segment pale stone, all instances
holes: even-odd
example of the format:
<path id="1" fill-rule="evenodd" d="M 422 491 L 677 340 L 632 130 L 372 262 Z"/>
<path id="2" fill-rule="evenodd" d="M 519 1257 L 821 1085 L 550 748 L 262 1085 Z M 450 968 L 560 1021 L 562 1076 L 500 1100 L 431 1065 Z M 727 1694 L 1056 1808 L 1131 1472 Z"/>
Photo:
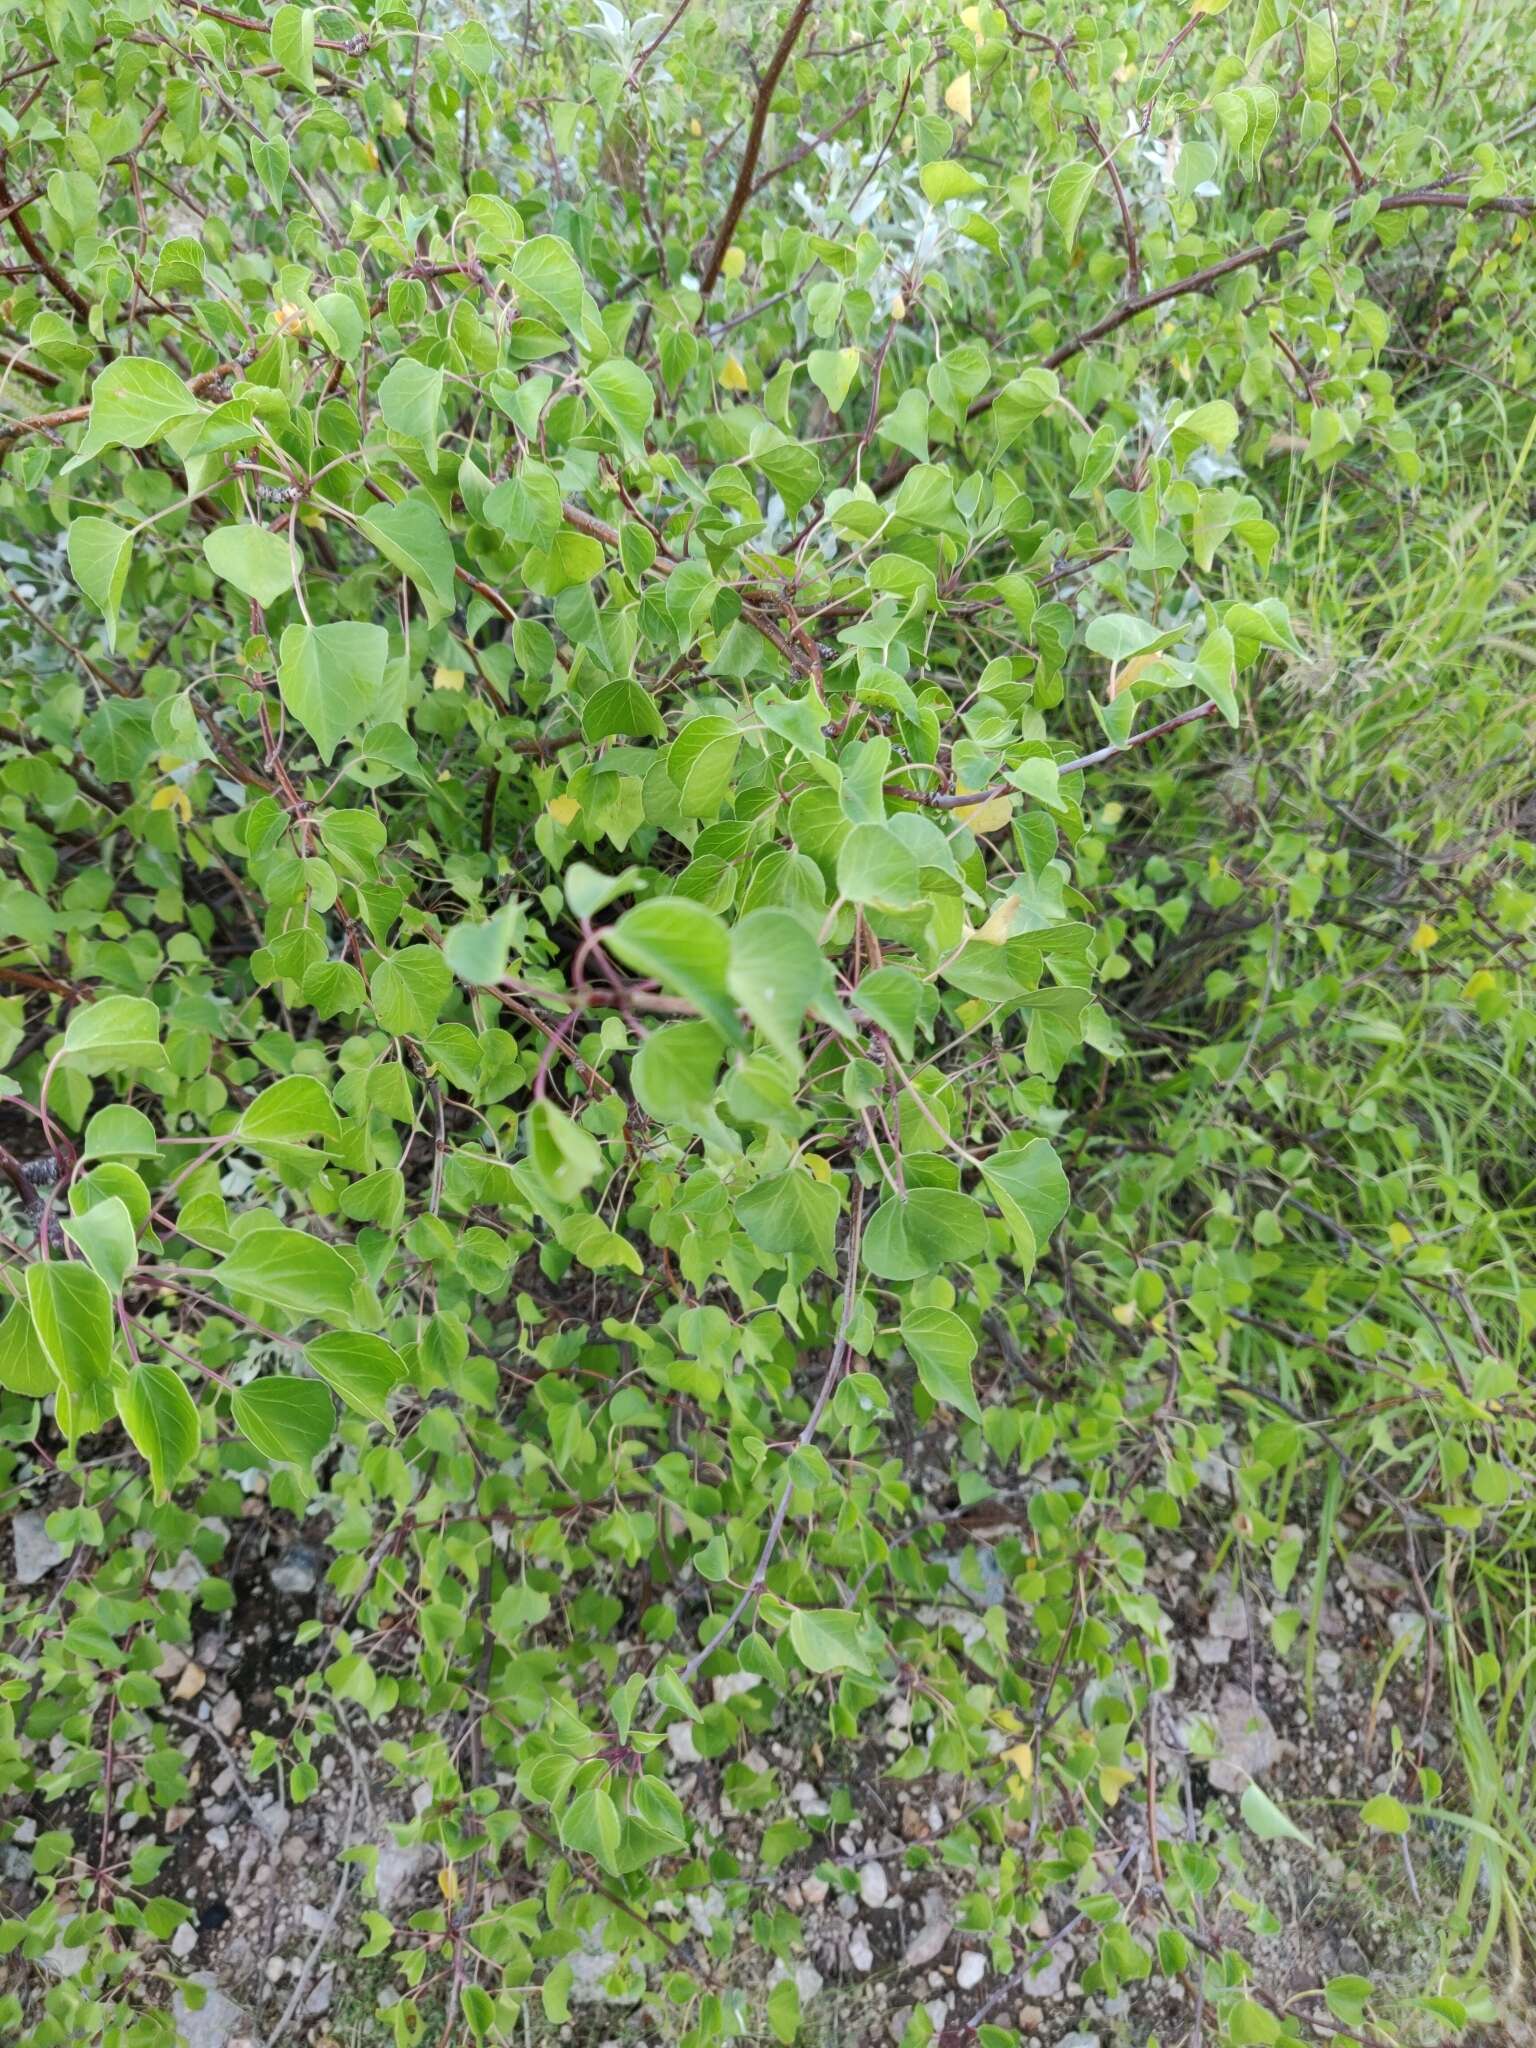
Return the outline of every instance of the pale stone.
<path id="1" fill-rule="evenodd" d="M 1218 1753 L 1208 1766 L 1211 1785 L 1222 1792 L 1240 1793 L 1251 1779 L 1260 1778 L 1278 1759 L 1280 1751 L 1279 1739 L 1266 1713 L 1248 1691 L 1238 1684 L 1227 1684 L 1217 1700 L 1215 1716 Z"/>
<path id="2" fill-rule="evenodd" d="M 231 2048 L 244 2019 L 240 2008 L 219 1990 L 211 1973 L 200 1973 L 191 1980 L 205 1988 L 206 1996 L 200 2009 L 194 2011 L 181 1991 L 176 1992 L 172 2008 L 173 2021 L 185 2048 Z"/>
<path id="3" fill-rule="evenodd" d="M 947 1903 L 940 1892 L 930 1891 L 924 1898 L 924 1922 L 908 1941 L 903 1960 L 906 1968 L 921 1968 L 935 1962 L 943 1950 L 953 1930 L 953 1920 Z"/>
<path id="4" fill-rule="evenodd" d="M 207 1674 L 198 1663 L 189 1661 L 183 1667 L 172 1690 L 172 1697 L 179 1701 L 189 1701 L 202 1691 L 207 1681 Z"/>
<path id="5" fill-rule="evenodd" d="M 68 1553 L 53 1541 L 46 1531 L 45 1516 L 39 1511 L 29 1509 L 12 1516 L 11 1524 L 15 1563 L 15 1581 L 19 1587 L 34 1585 L 63 1562 Z"/>

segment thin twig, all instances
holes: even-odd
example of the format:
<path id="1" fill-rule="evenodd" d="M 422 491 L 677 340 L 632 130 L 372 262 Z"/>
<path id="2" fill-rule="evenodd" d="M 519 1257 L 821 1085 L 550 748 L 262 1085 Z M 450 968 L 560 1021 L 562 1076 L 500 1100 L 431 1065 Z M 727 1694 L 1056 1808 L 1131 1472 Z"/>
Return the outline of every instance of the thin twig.
<path id="1" fill-rule="evenodd" d="M 804 1450 L 813 1438 L 827 1404 L 844 1372 L 857 1293 L 857 1279 L 861 1252 L 863 1189 L 855 1180 L 845 1254 L 845 1275 L 842 1310 L 829 1364 L 811 1410 L 795 1444 L 795 1451 Z M 729 1634 L 749 1603 L 766 1589 L 766 1573 L 781 1538 L 795 1486 L 793 1475 L 786 1477 L 754 1572 L 726 1618 L 677 1675 L 686 1685 Z"/>
<path id="2" fill-rule="evenodd" d="M 1182 727 L 1209 717 L 1218 709 L 1214 701 L 1209 700 L 1153 726 L 1121 743 L 1111 744 L 1056 766 L 1060 777 L 1101 765 Z M 961 810 L 985 804 L 1016 792 L 1010 783 L 998 783 L 980 791 L 939 793 L 917 791 L 903 785 L 891 785 L 890 794 L 929 809 L 944 810 Z"/>
<path id="3" fill-rule="evenodd" d="M 771 104 L 778 82 L 813 5 L 813 0 L 798 0 L 761 80 L 736 185 L 706 262 L 700 284 L 700 297 L 707 302 L 718 278 L 725 255 L 751 192 Z"/>

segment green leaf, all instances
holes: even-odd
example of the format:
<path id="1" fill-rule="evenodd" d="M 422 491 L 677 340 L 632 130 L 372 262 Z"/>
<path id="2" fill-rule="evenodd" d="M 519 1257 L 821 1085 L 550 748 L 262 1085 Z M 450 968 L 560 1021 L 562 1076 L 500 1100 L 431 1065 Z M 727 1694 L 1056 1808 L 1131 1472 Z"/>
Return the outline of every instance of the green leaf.
<path id="1" fill-rule="evenodd" d="M 1376 1989 L 1370 1979 L 1356 1975 L 1341 1975 L 1328 1980 L 1324 1988 L 1324 1995 L 1329 2009 L 1335 2018 L 1352 2031 L 1360 2031 L 1364 2026 L 1366 2008 Z"/>
<path id="2" fill-rule="evenodd" d="M 315 83 L 314 61 L 315 19 L 312 10 L 288 3 L 280 7 L 272 17 L 270 39 L 272 54 L 290 80 L 304 90 L 313 92 Z"/>
<path id="3" fill-rule="evenodd" d="M 581 271 L 567 243 L 545 234 L 523 244 L 514 251 L 508 267 L 519 301 L 531 302 L 527 310 L 551 314 L 574 335 L 581 332 L 585 294 Z"/>
<path id="4" fill-rule="evenodd" d="M 1243 1793 L 1240 1804 L 1243 1821 L 1257 1837 L 1264 1840 L 1291 1839 L 1309 1847 L 1313 1846 L 1310 1840 L 1255 1781 L 1250 1781 Z"/>
<path id="5" fill-rule="evenodd" d="M 280 644 L 278 682 L 284 704 L 313 739 L 322 761 L 328 766 L 344 736 L 361 726 L 379 720 L 384 708 L 384 674 L 389 648 L 389 635 L 381 625 L 341 622 L 318 626 L 293 624 L 284 631 Z"/>
<path id="6" fill-rule="evenodd" d="M 114 1389 L 114 1401 L 125 1430 L 149 1466 L 152 1483 L 157 1499 L 168 1500 L 175 1481 L 196 1456 L 201 1439 L 198 1412 L 178 1372 L 165 1364 L 136 1365 Z"/>
<path id="7" fill-rule="evenodd" d="M 386 427 L 403 438 L 422 445 L 431 472 L 437 473 L 439 423 L 445 373 L 409 356 L 397 358 L 380 385 L 378 395 L 379 408 Z"/>
<path id="8" fill-rule="evenodd" d="M 342 1128 L 327 1090 L 314 1076 L 297 1074 L 284 1077 L 261 1091 L 243 1111 L 237 1129 L 242 1140 L 254 1146 L 306 1144 L 311 1137 L 338 1138 Z"/>
<path id="9" fill-rule="evenodd" d="M 14 1298 L 0 1321 L 0 1387 L 28 1398 L 45 1398 L 55 1391 L 57 1377 L 38 1336 L 28 1306 Z"/>
<path id="10" fill-rule="evenodd" d="M 608 738 L 623 737 L 662 739 L 666 737 L 666 728 L 651 696 L 641 685 L 631 679 L 619 679 L 598 688 L 582 708 L 582 734 L 587 742 L 595 745 Z"/>
<path id="11" fill-rule="evenodd" d="M 456 605 L 454 551 L 449 535 L 432 503 L 422 492 L 413 492 L 397 503 L 381 506 L 358 522 L 362 534 L 411 580 L 421 596 L 430 622 L 435 623 L 451 614 Z"/>
<path id="12" fill-rule="evenodd" d="M 1007 1195 L 1027 1218 L 1036 1245 L 1046 1243 L 1066 1213 L 1070 1198 L 1069 1184 L 1055 1152 L 1048 1139 L 1005 1139 L 982 1163 L 984 1179 L 994 1195 Z"/>
<path id="13" fill-rule="evenodd" d="M 792 1976 L 785 1976 L 772 1986 L 766 2002 L 766 2017 L 776 2040 L 788 2048 L 797 2040 L 801 2022 L 801 2002 L 797 1984 Z"/>
<path id="14" fill-rule="evenodd" d="M 606 946 L 623 964 L 660 982 L 664 989 L 689 1001 L 732 1045 L 745 1042 L 729 988 L 730 934 L 721 920 L 701 905 L 676 896 L 655 899 L 630 909 L 605 937 Z"/>
<path id="15" fill-rule="evenodd" d="M 865 1615 L 833 1609 L 798 1609 L 790 1617 L 788 1632 L 793 1649 L 810 1671 L 817 1673 L 852 1671 L 869 1677 L 875 1674 L 871 1641 L 872 1625 Z"/>
<path id="16" fill-rule="evenodd" d="M 352 1321 L 355 1273 L 341 1251 L 295 1227 L 261 1227 L 239 1238 L 230 1252 L 212 1270 L 212 1274 L 226 1289 L 272 1305 L 303 1321 L 314 1318 L 342 1324 Z"/>
<path id="17" fill-rule="evenodd" d="M 831 968 L 805 925 L 788 911 L 766 907 L 749 912 L 731 929 L 728 991 L 769 1043 L 798 1070 L 800 1031 L 806 1012 L 814 1008 L 824 1015 L 838 1016 L 835 984 Z"/>
<path id="18" fill-rule="evenodd" d="M 965 1262 L 984 1250 L 987 1242 L 986 1220 L 980 1205 L 969 1195 L 938 1188 L 918 1188 L 904 1198 L 892 1195 L 877 1208 L 863 1236 L 863 1258 L 868 1270 L 878 1278 L 900 1281 L 915 1279 Z"/>
<path id="19" fill-rule="evenodd" d="M 394 1431 L 388 1408 L 388 1395 L 407 1378 L 404 1363 L 392 1346 L 373 1334 L 338 1332 L 310 1340 L 304 1347 L 306 1358 L 316 1372 L 350 1408 Z"/>
<path id="20" fill-rule="evenodd" d="M 725 1047 L 713 1026 L 702 1019 L 669 1024 L 651 1031 L 631 1062 L 630 1079 L 635 1099 L 648 1116 L 663 1124 L 679 1124 L 698 1129 L 728 1147 L 732 1141 L 715 1114 L 714 1097 Z"/>
<path id="21" fill-rule="evenodd" d="M 683 726 L 667 753 L 667 771 L 678 792 L 678 806 L 684 817 L 706 818 L 716 814 L 730 787 L 732 774 L 741 743 L 741 733 L 733 722 L 721 716 L 708 715 L 693 719 Z"/>
<path id="22" fill-rule="evenodd" d="M 1194 674 L 1205 692 L 1217 705 L 1229 726 L 1235 727 L 1239 721 L 1239 709 L 1235 686 L 1236 671 L 1234 642 L 1231 632 L 1219 625 L 1207 633 L 1195 661 Z"/>
<path id="23" fill-rule="evenodd" d="M 453 987 L 453 971 L 440 949 L 426 944 L 408 947 L 386 956 L 371 970 L 370 985 L 375 1016 L 382 1029 L 395 1035 L 422 1037 L 432 1028 Z"/>
<path id="24" fill-rule="evenodd" d="M 858 348 L 850 346 L 835 350 L 818 349 L 811 352 L 807 361 L 808 374 L 834 414 L 839 412 L 846 400 L 861 362 L 861 353 Z"/>
<path id="25" fill-rule="evenodd" d="M 157 1006 L 145 997 L 109 996 L 75 1009 L 67 1026 L 62 1051 L 64 1062 L 77 1071 L 91 1076 L 132 1068 L 155 1069 L 165 1066 L 165 1054 L 159 1040 L 161 1016 Z"/>
<path id="26" fill-rule="evenodd" d="M 100 1276 L 86 1266 L 54 1259 L 30 1262 L 26 1268 L 27 1297 L 35 1333 L 48 1363 L 74 1401 L 87 1401 L 93 1389 L 105 1384 L 110 1374 L 113 1338 L 112 1298 Z"/>
<path id="27" fill-rule="evenodd" d="M 106 517 L 82 516 L 72 521 L 68 532 L 67 550 L 71 571 L 85 596 L 97 607 L 106 623 L 108 649 L 115 649 L 120 608 L 132 556 L 133 534 Z"/>
<path id="28" fill-rule="evenodd" d="M 203 553 L 213 571 L 249 599 L 266 608 L 295 588 L 295 565 L 290 539 L 251 522 L 219 528 L 203 538 Z"/>
<path id="29" fill-rule="evenodd" d="M 104 449 L 119 446 L 132 449 L 143 448 L 166 434 L 178 421 L 198 415 L 203 409 L 184 382 L 166 365 L 148 357 L 127 356 L 107 366 L 94 382 L 85 436 L 74 458 L 64 466 L 67 474 Z"/>
<path id="30" fill-rule="evenodd" d="M 768 1256 L 805 1258 L 832 1275 L 836 1273 L 835 1231 L 841 1204 L 836 1188 L 817 1180 L 803 1168 L 795 1167 L 759 1182 L 736 1199 L 735 1218 L 755 1246 Z"/>
<path id="31" fill-rule="evenodd" d="M 1361 1820 L 1366 1826 L 1394 1835 L 1406 1835 L 1411 1829 L 1411 1814 L 1404 1804 L 1391 1795 L 1380 1794 L 1367 1801 L 1361 1809 Z"/>
<path id="32" fill-rule="evenodd" d="M 654 393 L 651 383 L 638 364 L 616 355 L 589 372 L 585 381 L 588 393 L 599 410 L 614 428 L 625 451 L 635 456 L 644 453 L 646 437 L 654 412 Z"/>
<path id="33" fill-rule="evenodd" d="M 621 1832 L 620 1817 L 611 1796 L 600 1786 L 593 1786 L 577 1794 L 560 1817 L 560 1839 L 565 1848 L 592 1856 L 604 1869 L 616 1874 Z"/>
<path id="34" fill-rule="evenodd" d="M 442 955 L 453 976 L 468 987 L 491 987 L 506 975 L 511 949 L 524 923 L 524 914 L 517 902 L 509 902 L 490 919 L 483 922 L 462 922 L 444 931 Z"/>
<path id="35" fill-rule="evenodd" d="M 136 1233 L 128 1209 L 120 1197 L 112 1196 L 62 1223 L 63 1232 L 81 1251 L 92 1269 L 115 1295 L 120 1294 L 127 1277 L 137 1264 Z"/>
<path id="36" fill-rule="evenodd" d="M 1070 249 L 1074 245 L 1082 216 L 1092 192 L 1097 170 L 1096 164 L 1074 162 L 1062 166 L 1055 174 L 1048 190 L 1046 202 L 1047 211 L 1060 229 Z"/>
<path id="37" fill-rule="evenodd" d="M 912 852 L 889 826 L 872 823 L 856 824 L 843 841 L 837 857 L 837 884 L 839 892 L 848 902 L 886 910 L 907 910 L 922 900 L 918 864 Z"/>
<path id="38" fill-rule="evenodd" d="M 1058 400 L 1059 382 L 1054 372 L 1040 368 L 1032 368 L 1010 381 L 1000 391 L 992 409 L 993 426 L 1000 454 L 1004 451 Z"/>
<path id="39" fill-rule="evenodd" d="M 261 1454 L 274 1462 L 310 1466 L 327 1448 L 335 1431 L 335 1413 L 330 1394 L 320 1381 L 273 1373 L 234 1390 L 230 1406 L 236 1427 Z"/>
<path id="40" fill-rule="evenodd" d="M 942 158 L 921 166 L 920 181 L 925 197 L 934 205 L 970 198 L 987 189 L 987 181 L 954 158 Z"/>
<path id="41" fill-rule="evenodd" d="M 902 1342 L 914 1361 L 922 1385 L 935 1400 L 947 1403 L 978 1422 L 982 1419 L 974 1390 L 971 1367 L 977 1350 L 976 1339 L 963 1319 L 948 1309 L 929 1307 L 907 1312 L 901 1322 Z"/>
<path id="42" fill-rule="evenodd" d="M 1169 437 L 1174 463 L 1182 465 L 1198 446 L 1206 446 L 1224 454 L 1232 445 L 1239 429 L 1239 417 L 1234 407 L 1227 400 L 1216 400 L 1182 412 L 1174 420 Z"/>
<path id="43" fill-rule="evenodd" d="M 602 1152 L 590 1134 L 546 1099 L 532 1103 L 527 1118 L 529 1157 L 537 1173 L 558 1201 L 572 1204 L 597 1176 L 602 1166 Z"/>

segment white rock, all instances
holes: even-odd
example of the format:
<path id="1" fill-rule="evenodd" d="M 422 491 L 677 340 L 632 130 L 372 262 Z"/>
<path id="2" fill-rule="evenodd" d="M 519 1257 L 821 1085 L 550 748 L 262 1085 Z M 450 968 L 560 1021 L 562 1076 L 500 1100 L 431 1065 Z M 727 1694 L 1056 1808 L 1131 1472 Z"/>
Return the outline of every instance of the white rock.
<path id="1" fill-rule="evenodd" d="M 1071 1958 L 1070 1951 L 1054 1949 L 1039 1956 L 1034 1972 L 1026 1969 L 1021 1989 L 1033 1999 L 1042 2000 L 1054 1999 L 1061 1996 Z"/>
<path id="2" fill-rule="evenodd" d="M 171 1938 L 170 1945 L 171 1953 L 179 1960 L 184 1960 L 190 1956 L 196 1948 L 198 1939 L 198 1930 L 195 1922 L 187 1921 L 178 1925 Z"/>
<path id="3" fill-rule="evenodd" d="M 906 1968 L 922 1968 L 936 1961 L 944 1948 L 953 1929 L 953 1920 L 948 1906 L 941 1893 L 935 1890 L 926 1894 L 924 1901 L 924 1923 L 909 1939 L 903 1958 Z"/>
<path id="4" fill-rule="evenodd" d="M 862 1972 L 867 1972 L 873 1967 L 874 1955 L 868 1935 L 862 1924 L 856 1924 L 850 1932 L 849 1941 L 849 1957 L 855 1968 Z"/>
<path id="5" fill-rule="evenodd" d="M 47 1535 L 44 1515 L 39 1511 L 28 1509 L 13 1516 L 11 1522 L 15 1564 L 15 1582 L 22 1587 L 34 1585 L 58 1566 L 68 1554 Z"/>
<path id="6" fill-rule="evenodd" d="M 754 1690 L 760 1682 L 756 1675 L 746 1670 L 717 1676 L 712 1682 L 713 1697 L 716 1703 L 727 1704 L 733 1698 Z"/>
<path id="7" fill-rule="evenodd" d="M 59 1978 L 72 1977 L 79 1973 L 88 1960 L 88 1949 L 85 1945 L 71 1946 L 66 1944 L 66 1931 L 76 1916 L 71 1913 L 61 1918 L 58 1934 L 41 1959 L 43 1967 Z"/>
<path id="8" fill-rule="evenodd" d="M 181 1991 L 176 1992 L 172 2008 L 173 2022 L 186 2048 L 229 2048 L 243 2023 L 243 2015 L 239 2007 L 220 1991 L 212 1975 L 206 1972 L 195 1975 L 191 1981 L 203 1987 L 206 1995 L 200 2008 L 194 2011 Z"/>
<path id="9" fill-rule="evenodd" d="M 183 1667 L 172 1690 L 172 1697 L 180 1702 L 188 1701 L 200 1693 L 206 1684 L 207 1675 L 201 1666 L 194 1662 L 188 1662 Z"/>
<path id="10" fill-rule="evenodd" d="M 226 1739 L 232 1737 L 240 1724 L 242 1716 L 242 1703 L 236 1694 L 232 1692 L 225 1694 L 214 1707 L 211 1717 L 213 1725 Z"/>
<path id="11" fill-rule="evenodd" d="M 970 1990 L 980 1983 L 986 1972 L 986 1961 L 979 1952 L 967 1951 L 961 1958 L 956 1971 L 956 1984 L 960 1990 Z"/>
<path id="12" fill-rule="evenodd" d="M 809 2004 L 823 1990 L 824 1980 L 820 1972 L 808 1961 L 802 1961 L 795 1966 L 794 1979 L 802 2006 Z"/>
<path id="13" fill-rule="evenodd" d="M 318 1582 L 322 1560 L 318 1554 L 303 1543 L 296 1543 L 269 1565 L 268 1576 L 275 1590 L 284 1595 L 300 1597 L 313 1592 Z"/>
<path id="14" fill-rule="evenodd" d="M 380 1908 L 386 1911 L 407 1892 L 417 1878 L 435 1862 L 434 1852 L 429 1845 L 422 1843 L 399 1845 L 391 1839 L 379 1847 L 376 1870 L 377 1897 Z"/>
<path id="15" fill-rule="evenodd" d="M 800 1889 L 804 1902 L 811 1907 L 822 1904 L 827 1898 L 829 1889 L 828 1882 L 812 1874 L 801 1881 Z"/>
<path id="16" fill-rule="evenodd" d="M 889 1892 L 888 1882 L 883 1868 L 878 1862 L 869 1862 L 861 1868 L 858 1875 L 859 1895 L 864 1905 L 871 1909 L 879 1909 L 887 1903 Z"/>
<path id="17" fill-rule="evenodd" d="M 1197 1661 L 1204 1667 L 1221 1667 L 1227 1665 L 1231 1657 L 1233 1645 L 1232 1639 L 1211 1635 L 1195 1638 L 1193 1644 Z"/>
<path id="18" fill-rule="evenodd" d="M 1280 1743 L 1269 1717 L 1244 1686 L 1231 1683 L 1224 1686 L 1216 1704 L 1215 1719 L 1219 1753 L 1208 1766 L 1211 1785 L 1222 1792 L 1240 1793 L 1251 1778 L 1259 1778 L 1279 1759 Z"/>
<path id="19" fill-rule="evenodd" d="M 675 1760 L 685 1763 L 699 1762 L 700 1758 L 695 1744 L 692 1724 L 684 1719 L 670 1724 L 666 1731 L 666 1739 L 669 1750 Z"/>
<path id="20" fill-rule="evenodd" d="M 156 1590 L 171 1590 L 188 1595 L 195 1593 L 207 1575 L 201 1561 L 191 1552 L 184 1549 L 174 1566 L 151 1572 L 151 1583 Z"/>
<path id="21" fill-rule="evenodd" d="M 1209 1632 L 1212 1636 L 1238 1642 L 1247 1640 L 1249 1633 L 1247 1603 L 1237 1588 L 1227 1582 L 1222 1588 L 1212 1606 L 1208 1622 Z"/>

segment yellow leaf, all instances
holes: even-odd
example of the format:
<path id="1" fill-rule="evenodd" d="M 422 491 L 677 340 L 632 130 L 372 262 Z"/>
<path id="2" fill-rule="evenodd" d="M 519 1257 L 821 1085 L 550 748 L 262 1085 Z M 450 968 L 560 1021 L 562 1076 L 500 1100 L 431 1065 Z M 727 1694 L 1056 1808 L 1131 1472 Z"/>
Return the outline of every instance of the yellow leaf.
<path id="1" fill-rule="evenodd" d="M 452 1904 L 460 1898 L 460 1886 L 457 1871 L 451 1866 L 443 1866 L 437 1873 L 438 1886 L 445 1900 Z"/>
<path id="2" fill-rule="evenodd" d="M 1395 1220 L 1388 1228 L 1388 1238 L 1394 1249 L 1400 1251 L 1406 1249 L 1413 1241 L 1413 1234 L 1405 1225 Z"/>
<path id="3" fill-rule="evenodd" d="M 1115 1321 L 1123 1327 L 1130 1327 L 1137 1320 L 1137 1309 L 1133 1303 L 1121 1303 L 1112 1307 L 1111 1313 Z"/>
<path id="4" fill-rule="evenodd" d="M 703 131 L 702 125 L 698 118 L 690 119 L 689 128 L 690 133 L 694 138 L 702 137 Z"/>
<path id="5" fill-rule="evenodd" d="M 954 815 L 962 821 L 975 833 L 984 833 L 997 830 L 1006 825 L 1011 817 L 1017 800 L 1012 792 L 1006 792 L 984 803 L 959 808 Z"/>
<path id="6" fill-rule="evenodd" d="M 284 334 L 301 334 L 307 331 L 308 321 L 304 311 L 293 303 L 284 301 L 279 304 L 276 310 L 275 319 L 277 331 Z"/>
<path id="7" fill-rule="evenodd" d="M 824 1185 L 831 1184 L 831 1168 L 828 1161 L 820 1155 L 813 1153 L 803 1155 L 802 1162 L 814 1180 Z"/>
<path id="8" fill-rule="evenodd" d="M 466 679 L 466 670 L 451 668 L 439 665 L 434 669 L 433 680 L 433 689 L 441 691 L 460 692 L 464 690 Z"/>
<path id="9" fill-rule="evenodd" d="M 1497 988 L 1497 979 L 1487 968 L 1476 972 L 1470 977 L 1461 993 L 1464 1000 L 1474 1001 Z"/>
<path id="10" fill-rule="evenodd" d="M 1411 950 L 1417 953 L 1425 953 L 1437 943 L 1440 935 L 1438 929 L 1426 920 L 1419 924 L 1410 942 Z"/>
<path id="11" fill-rule="evenodd" d="M 741 278 L 746 266 L 746 260 L 744 252 L 738 245 L 732 244 L 727 249 L 722 259 L 721 268 L 723 274 L 730 282 Z"/>
<path id="12" fill-rule="evenodd" d="M 968 125 L 972 123 L 972 88 L 971 73 L 967 70 L 954 79 L 945 90 L 944 99 L 946 107 Z"/>
<path id="13" fill-rule="evenodd" d="M 984 923 L 973 931 L 972 938 L 984 943 L 998 945 L 1004 944 L 1010 935 L 1012 923 L 1020 901 L 1018 893 L 1014 892 L 1002 898 L 993 908 Z"/>
<path id="14" fill-rule="evenodd" d="M 733 354 L 729 354 L 720 375 L 721 384 L 726 390 L 738 393 L 746 393 L 750 388 L 749 381 L 739 358 Z"/>
<path id="15" fill-rule="evenodd" d="M 192 806 L 184 790 L 178 784 L 164 784 L 151 795 L 150 806 L 152 811 L 176 810 L 183 823 L 191 822 Z"/>
<path id="16" fill-rule="evenodd" d="M 892 297 L 889 310 L 889 318 L 894 322 L 899 322 L 905 319 L 907 308 L 905 298 L 900 292 L 895 292 Z"/>
<path id="17" fill-rule="evenodd" d="M 1120 1792 L 1134 1781 L 1134 1773 L 1118 1767 L 1105 1767 L 1099 1771 L 1099 1791 L 1106 1805 L 1112 1807 L 1117 1804 Z"/>
<path id="18" fill-rule="evenodd" d="M 375 170 L 379 168 L 380 160 L 377 145 L 371 140 L 364 142 L 364 151 L 371 168 Z"/>
<path id="19" fill-rule="evenodd" d="M 1011 1765 L 1021 1779 L 1026 1783 L 1032 1778 L 1034 1765 L 1032 1746 L 1028 1741 L 1022 1741 L 1011 1746 L 1003 1752 L 1004 1761 Z"/>
<path id="20" fill-rule="evenodd" d="M 551 799 L 547 807 L 550 816 L 563 828 L 571 824 L 580 813 L 581 805 L 579 801 L 568 795 L 561 795 Z"/>
<path id="21" fill-rule="evenodd" d="M 1111 683 L 1108 693 L 1108 700 L 1113 701 L 1120 694 L 1162 661 L 1161 653 L 1147 652 L 1132 657 L 1119 669 Z"/>

